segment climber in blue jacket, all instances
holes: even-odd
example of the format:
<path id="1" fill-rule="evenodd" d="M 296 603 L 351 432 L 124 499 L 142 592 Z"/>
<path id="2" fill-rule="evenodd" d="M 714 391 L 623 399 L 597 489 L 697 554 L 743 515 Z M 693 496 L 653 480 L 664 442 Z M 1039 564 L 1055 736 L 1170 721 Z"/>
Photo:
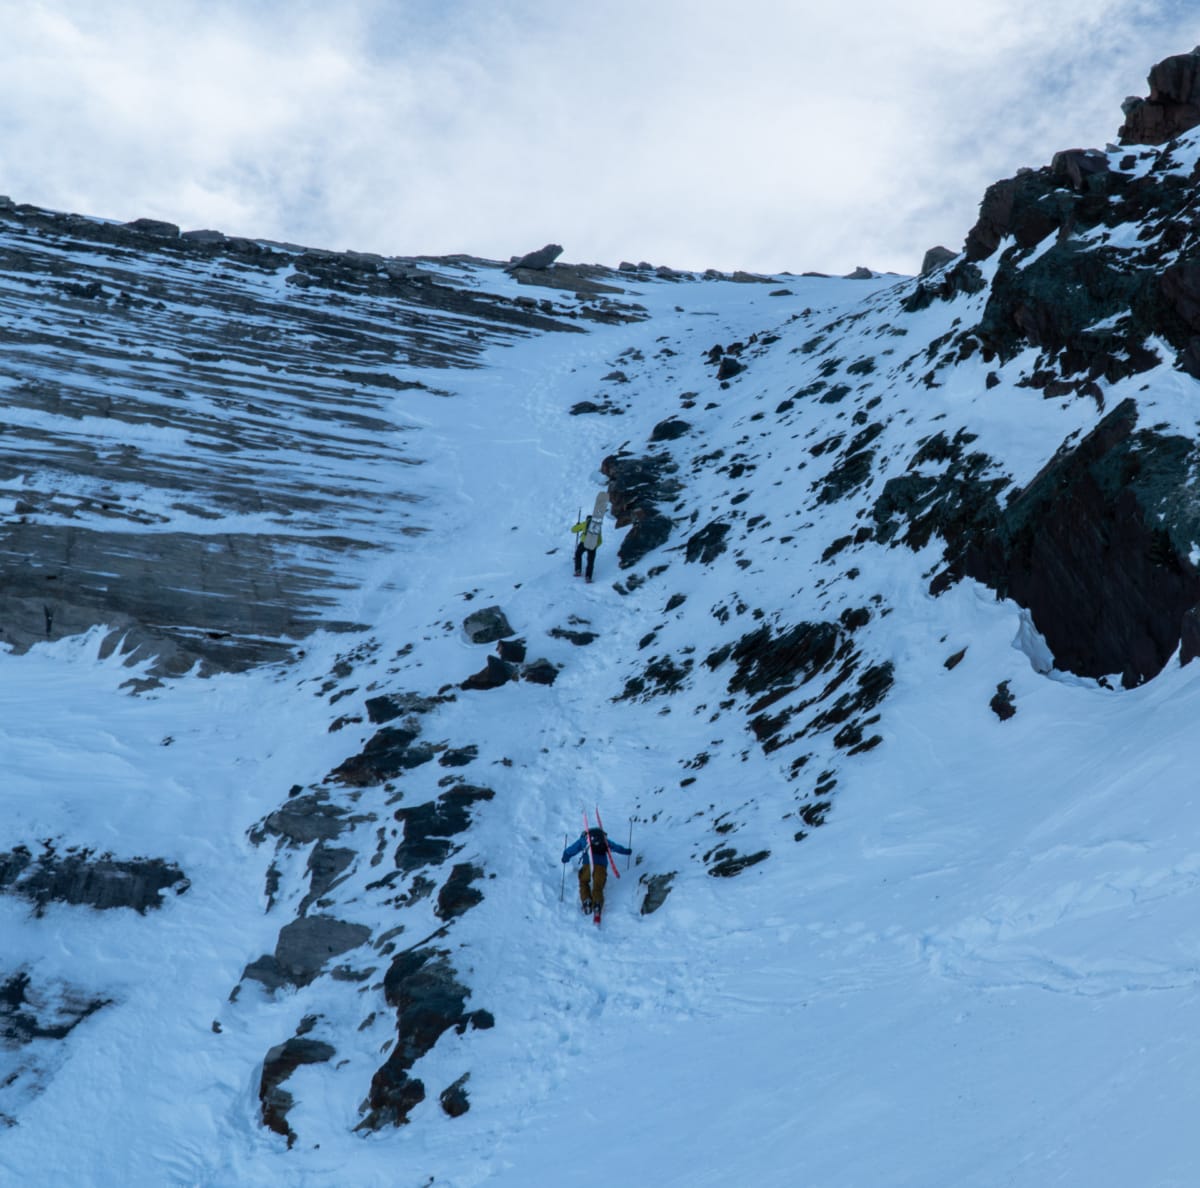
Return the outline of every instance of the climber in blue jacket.
<path id="1" fill-rule="evenodd" d="M 608 871 L 608 851 L 623 855 L 632 854 L 630 849 L 607 837 L 602 829 L 594 827 L 590 830 L 591 840 L 591 861 L 587 856 L 589 831 L 581 832 L 580 837 L 563 851 L 561 860 L 564 864 L 581 852 L 584 856 L 578 871 L 578 878 L 582 912 L 599 914 L 603 908 L 605 887 Z"/>

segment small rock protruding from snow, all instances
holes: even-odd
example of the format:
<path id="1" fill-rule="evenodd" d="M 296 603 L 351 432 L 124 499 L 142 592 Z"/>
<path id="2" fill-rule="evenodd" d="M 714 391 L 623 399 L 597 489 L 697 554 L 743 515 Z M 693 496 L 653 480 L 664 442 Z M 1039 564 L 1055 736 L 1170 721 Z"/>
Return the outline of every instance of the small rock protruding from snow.
<path id="1" fill-rule="evenodd" d="M 486 644 L 493 643 L 514 634 L 513 630 L 500 606 L 491 606 L 472 613 L 463 622 L 463 628 L 469 640 L 475 644 Z"/>

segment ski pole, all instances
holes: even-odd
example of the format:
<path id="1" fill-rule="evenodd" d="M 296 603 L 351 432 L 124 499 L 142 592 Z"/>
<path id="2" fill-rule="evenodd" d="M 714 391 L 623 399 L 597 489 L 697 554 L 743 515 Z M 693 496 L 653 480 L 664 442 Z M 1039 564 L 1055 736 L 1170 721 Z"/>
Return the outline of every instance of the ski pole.
<path id="1" fill-rule="evenodd" d="M 562 877 L 560 885 L 560 903 L 563 902 L 565 891 L 565 874 L 567 865 L 564 861 L 562 865 Z M 567 834 L 564 834 L 564 851 L 567 846 Z"/>
<path id="2" fill-rule="evenodd" d="M 628 874 L 632 856 L 632 845 L 633 823 L 633 819 L 631 816 L 629 822 L 629 836 L 628 847 L 631 852 L 627 859 L 627 872 Z"/>

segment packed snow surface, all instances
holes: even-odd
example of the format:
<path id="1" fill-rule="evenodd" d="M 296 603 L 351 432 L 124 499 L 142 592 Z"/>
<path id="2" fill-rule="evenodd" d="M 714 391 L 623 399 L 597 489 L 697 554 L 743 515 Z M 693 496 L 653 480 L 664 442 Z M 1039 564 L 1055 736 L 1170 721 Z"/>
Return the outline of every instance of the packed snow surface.
<path id="1" fill-rule="evenodd" d="M 67 1036 L 0 1051 L 0 1181 L 59 1186 L 513 1186 L 621 1183 L 662 1188 L 747 1185 L 787 1188 L 1191 1185 L 1200 1173 L 1200 1135 L 1191 1120 L 1200 1063 L 1200 812 L 1190 750 L 1200 706 L 1200 666 L 1171 666 L 1149 685 L 1122 694 L 1047 669 L 1020 609 L 967 582 L 934 600 L 927 579 L 938 552 L 874 546 L 862 565 L 889 612 L 873 624 L 873 647 L 896 671 L 873 750 L 841 760 L 828 821 L 797 843 L 796 790 L 780 757 L 764 753 L 740 717 L 710 718 L 726 679 L 698 668 L 686 697 L 615 701 L 651 628 L 702 658 L 731 637 L 708 610 L 734 589 L 668 551 L 669 573 L 624 595 L 613 589 L 620 532 L 609 521 L 592 586 L 571 577 L 569 527 L 602 484 L 599 461 L 628 440 L 637 450 L 686 389 L 707 384 L 688 419 L 707 450 L 771 428 L 751 419 L 757 392 L 786 395 L 797 359 L 786 340 L 723 391 L 700 364 L 712 344 L 886 305 L 895 277 L 861 282 L 789 277 L 784 298 L 760 283 L 634 283 L 649 320 L 489 347 L 481 369 L 423 377 L 453 394 L 397 393 L 396 430 L 418 427 L 425 534 L 350 561 L 357 583 L 343 617 L 371 625 L 372 649 L 332 706 L 323 681 L 357 638 L 319 634 L 295 664 L 233 676 L 185 677 L 134 697 L 119 656 L 102 657 L 101 632 L 2 656 L 0 851 L 45 840 L 176 862 L 191 884 L 145 915 L 0 898 L 7 975 L 24 968 L 38 992 L 106 1000 Z M 459 856 L 485 868 L 484 901 L 455 923 L 456 966 L 495 1028 L 445 1036 L 416 1069 L 432 1090 L 405 1126 L 356 1134 L 362 1098 L 395 1028 L 376 976 L 356 986 L 324 978 L 273 998 L 251 981 L 230 1001 L 245 965 L 274 947 L 284 908 L 265 911 L 270 845 L 253 846 L 247 832 L 296 786 L 318 782 L 372 733 L 366 723 L 331 732 L 331 721 L 379 691 L 434 691 L 479 669 L 486 654 L 458 629 L 468 612 L 498 602 L 536 655 L 563 666 L 557 683 L 461 693 L 430 716 L 429 733 L 480 749 L 469 776 L 492 787 Z M 736 576 L 746 601 L 804 621 L 837 609 L 847 581 L 816 582 L 803 521 L 793 516 L 794 543 L 766 544 Z M 580 911 L 558 855 L 597 804 L 612 835 L 634 846 L 598 930 Z M 1034 445 L 1045 422 L 1060 439 L 1085 412 L 1005 387 L 989 407 L 987 449 L 1024 482 L 1042 462 Z M 336 1058 L 292 1074 L 294 1147 L 260 1124 L 258 1091 L 263 1055 L 314 1014 L 336 1041 Z M 693 820 L 714 806 L 738 813 L 750 842 L 772 856 L 731 879 L 711 878 L 694 855 L 714 843 Z M 641 352 L 624 416 L 569 416 L 631 348 Z M 790 521 L 784 434 L 754 483 L 758 507 Z M 385 933 L 390 921 L 352 886 L 340 891 L 338 915 Z M 435 1091 L 469 1071 L 470 1112 L 447 1118 Z M 662 908 L 640 915 L 645 873 L 679 872 Z M 913 436 L 964 396 L 953 387 L 926 393 Z M 987 704 L 999 681 L 1008 681 L 1020 711 L 1002 723 Z M 1190 392 L 1164 378 L 1155 415 L 1167 419 Z M 573 621 L 599 637 L 581 648 L 545 632 Z M 710 759 L 691 785 L 679 759 L 704 750 Z M 397 502 L 411 489 L 408 469 L 392 464 Z M 435 793 L 437 774 L 414 773 L 411 786 Z M 689 614 L 663 615 L 668 596 L 681 594 Z"/>

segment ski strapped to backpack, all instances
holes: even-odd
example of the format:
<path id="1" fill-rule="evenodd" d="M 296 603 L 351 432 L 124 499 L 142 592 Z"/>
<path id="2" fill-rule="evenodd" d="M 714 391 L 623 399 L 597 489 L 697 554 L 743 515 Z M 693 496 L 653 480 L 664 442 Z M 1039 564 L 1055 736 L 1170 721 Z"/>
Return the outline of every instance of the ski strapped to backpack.
<path id="1" fill-rule="evenodd" d="M 591 873 L 594 869 L 594 853 L 592 839 L 592 831 L 586 810 L 583 811 L 584 832 L 588 842 L 587 849 L 587 860 L 589 868 L 589 883 L 590 885 Z"/>

